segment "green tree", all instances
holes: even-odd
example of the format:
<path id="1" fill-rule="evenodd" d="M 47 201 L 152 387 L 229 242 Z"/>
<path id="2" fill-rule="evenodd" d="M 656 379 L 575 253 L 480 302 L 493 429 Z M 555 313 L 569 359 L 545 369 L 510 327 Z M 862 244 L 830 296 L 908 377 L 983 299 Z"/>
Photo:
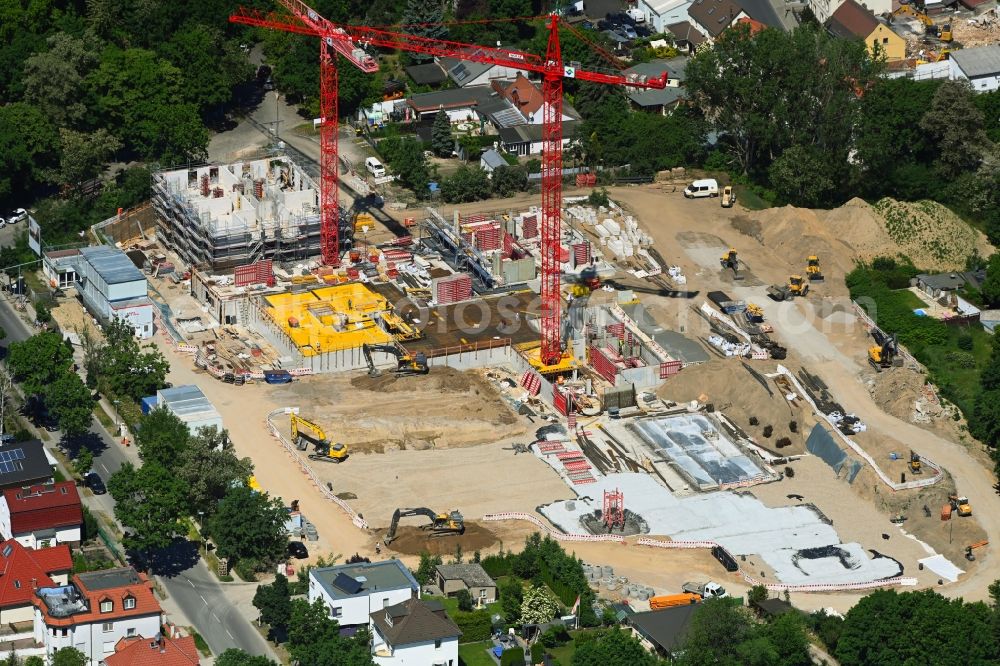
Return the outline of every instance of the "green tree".
<path id="1" fill-rule="evenodd" d="M 202 23 L 189 22 L 171 36 L 159 49 L 159 53 L 180 69 L 183 80 L 183 89 L 186 100 L 193 105 L 203 114 L 220 107 L 229 101 L 235 86 L 250 79 L 253 73 L 247 58 L 240 52 L 238 44 L 231 40 L 226 40 L 221 30 Z"/>
<path id="2" fill-rule="evenodd" d="M 428 551 L 421 551 L 420 556 L 419 565 L 417 570 L 414 574 L 415 579 L 422 585 L 426 585 L 434 580 L 436 576 L 436 567 L 444 562 L 439 555 L 432 556 Z"/>
<path id="3" fill-rule="evenodd" d="M 747 601 L 750 603 L 759 603 L 768 599 L 769 595 L 767 588 L 763 585 L 760 584 L 752 586 L 748 591 L 747 596 Z"/>
<path id="4" fill-rule="evenodd" d="M 248 458 L 238 458 L 233 451 L 232 445 L 225 430 L 220 431 L 212 427 L 199 429 L 197 434 L 189 438 L 187 444 L 180 452 L 178 462 L 174 469 L 187 486 L 189 502 L 192 511 L 211 515 L 217 504 L 234 485 L 245 483 L 247 478 L 253 473 L 253 462 Z"/>
<path id="5" fill-rule="evenodd" d="M 75 372 L 65 371 L 53 382 L 46 387 L 44 393 L 46 405 L 51 415 L 57 420 L 59 427 L 67 436 L 76 437 L 88 431 L 92 422 L 94 402 L 90 391 L 80 377 Z"/>
<path id="6" fill-rule="evenodd" d="M 422 143 L 414 139 L 393 137 L 383 140 L 378 144 L 378 148 L 400 183 L 414 191 L 419 198 L 425 198 L 428 194 L 428 185 L 430 181 L 430 174 Z"/>
<path id="7" fill-rule="evenodd" d="M 433 152 L 439 157 L 451 157 L 454 143 L 451 134 L 451 124 L 448 115 L 442 107 L 435 116 L 432 127 L 431 144 Z"/>
<path id="8" fill-rule="evenodd" d="M 142 418 L 139 430 L 136 434 L 136 443 L 139 454 L 144 463 L 152 463 L 173 469 L 189 447 L 190 436 L 188 426 L 173 413 L 164 407 L 157 407 Z"/>
<path id="9" fill-rule="evenodd" d="M 974 93 L 968 80 L 943 81 L 937 89 L 920 123 L 921 128 L 937 146 L 935 165 L 938 172 L 943 177 L 955 177 L 961 173 L 975 169 L 979 164 L 989 143 L 983 128 L 983 117 L 973 99 Z"/>
<path id="10" fill-rule="evenodd" d="M 856 666 L 871 664 L 984 664 L 1000 659 L 997 634 L 992 623 L 992 610 L 982 603 L 965 604 L 961 599 L 948 600 L 930 589 L 916 592 L 877 591 L 866 596 L 846 614 L 842 633 L 838 642 L 835 657 L 843 666 Z"/>
<path id="11" fill-rule="evenodd" d="M 51 666 L 87 666 L 88 660 L 85 654 L 76 648 L 66 647 L 57 650 L 53 653 Z"/>
<path id="12" fill-rule="evenodd" d="M 428 2 L 424 0 L 407 0 L 405 11 L 403 15 L 402 23 L 407 33 L 423 38 L 436 39 L 444 39 L 449 32 L 444 24 L 444 4 L 439 2 Z M 406 58 L 411 61 L 420 63 L 432 60 L 432 56 L 428 54 L 407 53 Z"/>
<path id="13" fill-rule="evenodd" d="M 0 106 L 0 202 L 11 201 L 13 194 L 21 196 L 47 181 L 52 169 L 57 166 L 59 157 L 59 134 L 53 122 L 37 107 L 21 102 L 12 102 Z"/>
<path id="14" fill-rule="evenodd" d="M 214 662 L 215 666 L 278 666 L 275 662 L 266 657 L 250 655 L 242 650 L 235 648 L 230 648 L 217 656 Z"/>
<path id="15" fill-rule="evenodd" d="M 491 191 L 490 181 L 486 172 L 478 166 L 463 165 L 453 174 L 449 177 L 442 179 L 441 186 L 441 195 L 446 202 L 456 203 L 476 201 L 489 198 Z"/>
<path id="16" fill-rule="evenodd" d="M 101 128 L 90 132 L 79 132 L 66 128 L 60 128 L 61 154 L 58 181 L 69 186 L 75 186 L 100 174 L 105 164 L 123 144 L 105 129 Z"/>
<path id="17" fill-rule="evenodd" d="M 987 267 L 987 276 L 981 287 L 981 294 L 986 306 L 992 308 L 1000 307 L 1000 252 L 996 252 L 990 258 Z"/>
<path id="18" fill-rule="evenodd" d="M 559 602 L 545 586 L 533 586 L 525 590 L 521 606 L 520 619 L 520 624 L 543 624 L 552 620 L 559 612 Z"/>
<path id="19" fill-rule="evenodd" d="M 48 386 L 52 384 L 62 375 L 67 373 L 72 361 L 72 350 L 57 332 L 46 331 L 32 336 L 22 342 L 13 342 L 9 345 L 7 363 L 14 375 L 15 379 L 22 383 L 26 393 L 30 395 L 43 395 Z"/>
<path id="20" fill-rule="evenodd" d="M 657 658 L 649 653 L 630 633 L 618 628 L 603 632 L 598 639 L 587 641 L 578 647 L 574 652 L 570 662 L 571 666 L 652 666 L 658 663 Z"/>
<path id="21" fill-rule="evenodd" d="M 143 397 L 153 394 L 158 389 L 164 386 L 166 374 L 169 369 L 169 364 L 159 350 L 152 344 L 141 346 L 135 338 L 132 326 L 122 319 L 116 318 L 105 328 L 105 343 L 94 350 L 92 365 L 98 376 L 98 384 L 104 382 L 110 392 L 118 397 L 129 398 L 137 402 Z"/>
<path id="22" fill-rule="evenodd" d="M 463 588 L 459 590 L 456 596 L 459 610 L 465 612 L 471 612 L 475 605 L 472 596 L 468 590 Z"/>
<path id="23" fill-rule="evenodd" d="M 76 474 L 83 476 L 87 474 L 93 466 L 94 458 L 93 454 L 89 448 L 82 446 L 73 462 L 73 467 Z"/>
<path id="24" fill-rule="evenodd" d="M 60 31 L 47 38 L 48 49 L 34 54 L 25 61 L 23 82 L 25 100 L 39 108 L 59 128 L 75 127 L 83 121 L 87 113 L 87 89 L 84 78 L 95 68 L 99 61 L 96 41 L 93 35 L 86 33 L 81 38 Z"/>
<path id="25" fill-rule="evenodd" d="M 277 574 L 274 581 L 271 585 L 262 585 L 258 587 L 253 599 L 252 603 L 260 612 L 261 621 L 269 625 L 272 630 L 272 634 L 284 632 L 288 627 L 291 620 L 292 606 L 288 581 L 284 575 Z"/>
<path id="26" fill-rule="evenodd" d="M 493 193 L 497 196 L 506 198 L 511 196 L 517 192 L 524 191 L 528 188 L 528 175 L 525 169 L 520 166 L 500 166 L 493 171 L 491 181 Z"/>
<path id="27" fill-rule="evenodd" d="M 266 564 L 277 561 L 284 555 L 287 542 L 284 526 L 287 514 L 280 500 L 270 498 L 268 494 L 255 492 L 244 484 L 230 488 L 220 503 L 216 512 L 208 521 L 208 531 L 217 545 L 220 555 L 233 559 L 251 559 Z"/>
<path id="28" fill-rule="evenodd" d="M 726 599 L 709 599 L 700 604 L 691 620 L 683 648 L 683 655 L 679 662 L 685 666 L 699 666 L 713 664 L 739 666 L 745 664 L 745 649 L 754 637 L 754 619 L 746 608 L 735 605 Z"/>
<path id="29" fill-rule="evenodd" d="M 774 649 L 778 657 L 775 661 L 768 662 L 774 666 L 811 666 L 812 662 L 809 650 L 809 642 L 804 621 L 799 613 L 789 612 L 779 616 L 763 627 L 763 635 Z"/>
<path id="30" fill-rule="evenodd" d="M 504 650 L 501 655 L 500 666 L 522 666 L 525 662 L 525 654 L 523 648 L 516 646 Z"/>
<path id="31" fill-rule="evenodd" d="M 500 600 L 502 613 L 507 623 L 511 624 L 515 623 L 520 616 L 521 609 L 524 593 L 524 587 L 515 579 L 510 578 L 501 582 L 498 589 Z"/>
<path id="32" fill-rule="evenodd" d="M 169 546 L 175 534 L 184 532 L 179 520 L 187 514 L 186 491 L 183 481 L 163 466 L 154 462 L 147 462 L 137 469 L 128 461 L 109 479 L 108 488 L 115 501 L 115 516 L 127 529 L 122 541 L 127 549 L 149 556 L 155 551 Z"/>
<path id="33" fill-rule="evenodd" d="M 836 184 L 831 177 L 829 165 L 821 152 L 812 147 L 795 145 L 790 147 L 772 163 L 769 169 L 769 177 L 771 185 L 782 199 L 801 206 L 812 207 L 820 206 L 832 201 L 836 195 Z"/>
<path id="34" fill-rule="evenodd" d="M 328 610 L 319 598 L 311 605 L 303 599 L 297 599 L 292 602 L 292 617 L 290 622 L 288 638 L 288 648 L 290 656 L 299 663 L 314 666 L 375 666 L 370 651 L 370 636 L 365 628 L 361 630 L 353 637 L 345 638 L 340 636 L 337 622 L 329 618 Z"/>

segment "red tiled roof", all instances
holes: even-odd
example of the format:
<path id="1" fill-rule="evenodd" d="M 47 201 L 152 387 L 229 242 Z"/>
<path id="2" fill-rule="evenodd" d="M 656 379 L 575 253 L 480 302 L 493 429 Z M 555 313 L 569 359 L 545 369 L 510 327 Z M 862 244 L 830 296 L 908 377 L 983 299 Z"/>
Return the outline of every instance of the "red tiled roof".
<path id="1" fill-rule="evenodd" d="M 544 102 L 544 98 L 540 90 L 519 72 L 513 82 L 505 86 L 499 83 L 494 83 L 494 88 L 507 99 L 526 118 L 539 112 Z"/>
<path id="2" fill-rule="evenodd" d="M 163 613 L 152 592 L 152 585 L 147 576 L 128 567 L 106 570 L 74 575 L 70 581 L 86 600 L 87 610 L 62 617 L 51 616 L 45 601 L 36 596 L 33 600 L 34 605 L 42 611 L 45 623 L 50 626 L 68 626 L 115 620 L 132 617 L 140 617 Z M 102 601 L 111 601 L 113 605 L 112 611 L 103 613 L 99 610 Z M 123 603 L 128 596 L 136 601 L 133 609 L 126 609 Z M 110 580 L 123 581 L 113 585 L 106 584 Z M 87 580 L 91 582 L 93 589 L 88 588 Z"/>
<path id="3" fill-rule="evenodd" d="M 57 573 L 67 573 L 73 568 L 69 547 L 64 545 L 36 550 L 29 550 L 12 538 L 0 544 L 0 608 L 6 608 L 26 605 L 33 599 L 35 587 L 50 587 L 56 585 L 49 575 Z"/>
<path id="4" fill-rule="evenodd" d="M 104 658 L 104 663 L 108 666 L 186 666 L 197 665 L 201 663 L 193 637 L 188 636 L 171 639 L 164 637 L 158 643 L 153 639 L 140 637 L 132 638 L 121 638 L 115 647 L 115 653 Z"/>
<path id="5" fill-rule="evenodd" d="M 876 28 L 879 24 L 873 13 L 854 0 L 846 0 L 831 16 L 828 22 L 828 29 L 836 36 L 843 38 L 857 38 L 866 39 Z"/>
<path id="6" fill-rule="evenodd" d="M 71 480 L 59 483 L 33 486 L 29 488 L 11 488 L 3 491 L 3 497 L 7 504 L 11 515 L 11 528 L 14 535 L 38 530 L 77 525 L 82 524 L 82 513 L 80 497 L 75 485 Z"/>
<path id="7" fill-rule="evenodd" d="M 751 18 L 743 17 L 738 19 L 736 23 L 739 24 L 745 24 L 749 25 L 751 35 L 755 35 L 766 28 L 767 26 L 764 24 Z"/>

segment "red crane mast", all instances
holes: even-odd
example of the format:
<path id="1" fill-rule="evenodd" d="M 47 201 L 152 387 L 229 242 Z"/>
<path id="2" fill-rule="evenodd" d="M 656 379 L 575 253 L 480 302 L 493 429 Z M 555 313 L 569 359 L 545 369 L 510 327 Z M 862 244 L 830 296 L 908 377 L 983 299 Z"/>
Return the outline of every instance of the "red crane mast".
<path id="1" fill-rule="evenodd" d="M 364 49 L 370 46 L 504 66 L 542 75 L 543 115 L 541 261 L 541 343 L 538 360 L 541 366 L 557 366 L 562 359 L 560 332 L 561 305 L 559 252 L 561 239 L 563 78 L 572 78 L 591 82 L 640 88 L 664 88 L 667 84 L 667 74 L 651 79 L 588 70 L 562 61 L 558 32 L 559 20 L 555 15 L 547 17 L 549 33 L 547 51 L 544 57 L 512 49 L 475 45 L 396 32 L 380 28 L 333 24 L 299 0 L 277 0 L 291 15 L 279 15 L 241 8 L 229 18 L 231 22 L 319 37 L 320 45 L 321 245 L 323 263 L 334 266 L 339 265 L 339 228 L 337 138 L 337 78 L 335 55 L 339 53 L 365 72 L 377 72 L 378 64 Z"/>

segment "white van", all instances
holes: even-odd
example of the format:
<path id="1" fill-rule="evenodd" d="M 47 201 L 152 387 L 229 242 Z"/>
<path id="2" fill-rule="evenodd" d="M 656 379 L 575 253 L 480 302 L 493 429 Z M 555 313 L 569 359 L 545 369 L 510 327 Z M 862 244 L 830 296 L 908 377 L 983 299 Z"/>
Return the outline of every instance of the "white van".
<path id="1" fill-rule="evenodd" d="M 716 179 L 701 179 L 693 182 L 685 188 L 683 193 L 686 198 L 715 197 L 719 196 L 719 188 Z"/>
<path id="2" fill-rule="evenodd" d="M 367 169 L 374 177 L 379 178 L 384 177 L 386 173 L 385 169 L 381 162 L 376 158 L 370 157 L 365 160 L 365 165 Z"/>

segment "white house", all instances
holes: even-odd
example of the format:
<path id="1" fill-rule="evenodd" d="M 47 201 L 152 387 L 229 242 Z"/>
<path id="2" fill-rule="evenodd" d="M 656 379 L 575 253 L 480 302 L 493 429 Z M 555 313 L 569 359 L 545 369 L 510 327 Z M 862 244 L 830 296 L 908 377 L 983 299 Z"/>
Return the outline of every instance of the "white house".
<path id="1" fill-rule="evenodd" d="M 455 58 L 439 57 L 436 62 L 459 88 L 488 85 L 495 80 L 507 80 L 514 79 L 521 70 L 506 66 L 460 60 Z"/>
<path id="2" fill-rule="evenodd" d="M 73 565 L 69 546 L 63 545 L 31 551 L 14 540 L 8 540 L 0 544 L 0 563 L 3 573 L 0 577 L 0 623 L 4 626 L 33 622 L 35 609 L 33 605 L 34 587 L 65 584 Z M 0 654 L 5 654 L 5 650 L 0 649 Z"/>
<path id="3" fill-rule="evenodd" d="M 105 246 L 80 248 L 80 261 L 77 267 L 77 287 L 84 304 L 93 315 L 105 324 L 114 319 L 123 319 L 133 327 L 136 336 L 146 339 L 153 336 L 153 303 L 148 297 L 146 278 L 123 251 L 117 248 Z"/>
<path id="4" fill-rule="evenodd" d="M 482 154 L 480 160 L 480 167 L 485 171 L 492 176 L 492 174 L 496 169 L 507 165 L 506 161 L 496 150 L 491 148 Z"/>
<path id="5" fill-rule="evenodd" d="M 440 603 L 412 598 L 402 603 L 371 613 L 372 639 L 372 654 L 375 662 L 381 666 L 458 666 L 458 640 L 462 633 L 458 627 L 449 617 Z"/>
<path id="6" fill-rule="evenodd" d="M 161 631 L 162 611 L 152 592 L 151 584 L 147 577 L 130 567 L 76 574 L 68 585 L 40 588 L 35 591 L 34 642 L 44 645 L 48 660 L 57 649 L 73 647 L 86 654 L 89 666 L 99 666 L 107 656 L 114 654 L 116 646 L 121 639 L 156 636 Z"/>
<path id="7" fill-rule="evenodd" d="M 329 610 L 330 617 L 338 621 L 341 626 L 356 626 L 369 624 L 372 613 L 411 599 L 419 598 L 420 587 L 410 571 L 398 560 L 351 564 L 312 569 L 309 573 L 308 599 L 311 603 L 320 598 Z"/>
<path id="8" fill-rule="evenodd" d="M 995 45 L 959 49 L 951 52 L 949 56 L 950 69 L 950 76 L 951 80 L 964 79 L 969 81 L 976 92 L 991 92 L 1000 88 L 1000 46 Z"/>
<path id="9" fill-rule="evenodd" d="M 82 511 L 80 498 L 75 484 L 71 481 L 5 489 L 0 500 L 0 535 L 4 539 L 14 539 L 27 548 L 44 548 L 58 544 L 78 545 L 81 539 Z"/>
<path id="10" fill-rule="evenodd" d="M 640 0 L 637 7 L 644 15 L 654 34 L 665 33 L 669 25 L 688 20 L 688 10 L 694 0 Z"/>

